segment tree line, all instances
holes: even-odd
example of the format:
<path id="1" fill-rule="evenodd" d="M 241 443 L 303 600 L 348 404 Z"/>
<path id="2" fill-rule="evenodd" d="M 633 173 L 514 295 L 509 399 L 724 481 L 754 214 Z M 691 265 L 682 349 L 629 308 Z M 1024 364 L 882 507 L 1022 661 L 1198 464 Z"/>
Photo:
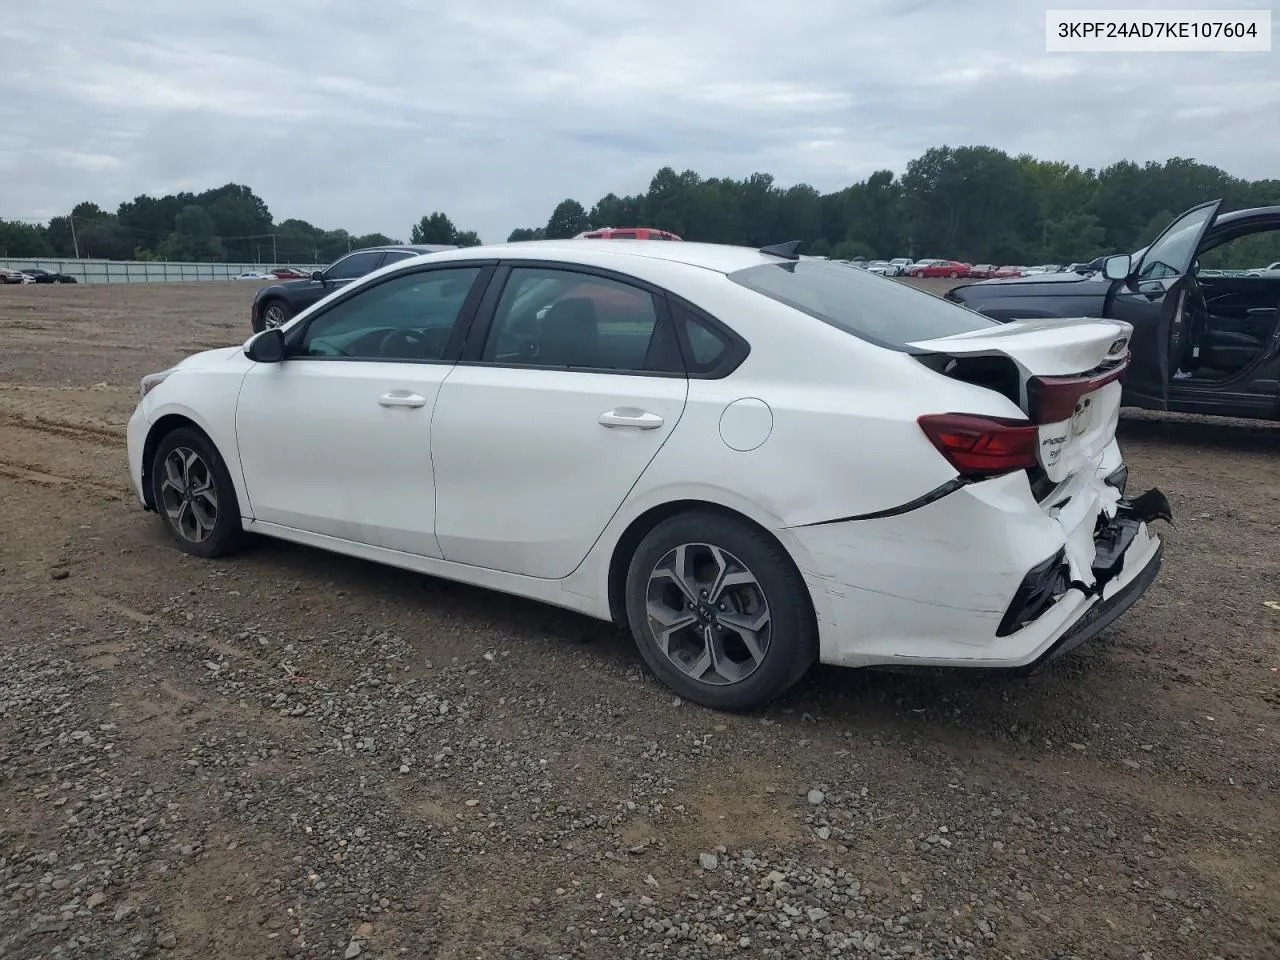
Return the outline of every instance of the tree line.
<path id="1" fill-rule="evenodd" d="M 89 201 L 77 204 L 70 213 L 40 224 L 0 219 L 0 256 L 14 258 L 76 258 L 279 264 L 294 263 L 327 263 L 356 248 L 404 242 L 380 233 L 356 235 L 344 229 L 325 229 L 296 218 L 275 223 L 266 203 L 250 187 L 233 183 L 197 194 L 186 192 L 157 197 L 141 194 L 110 212 Z M 480 239 L 475 232 L 458 230 L 445 214 L 432 213 L 410 227 L 410 242 L 479 245 Z"/>
<path id="2" fill-rule="evenodd" d="M 757 173 L 744 179 L 704 178 L 692 170 L 659 169 L 645 193 L 632 196 L 605 195 L 589 209 L 572 197 L 557 204 L 545 225 L 514 230 L 508 240 L 557 239 L 605 226 L 647 226 L 669 230 L 689 240 L 760 246 L 790 240 L 805 240 L 804 253 L 842 258 L 951 258 L 974 263 L 1019 264 L 1084 262 L 1104 254 L 1135 251 L 1149 243 L 1177 214 L 1205 200 L 1222 198 L 1224 210 L 1280 204 L 1280 179 L 1249 181 L 1191 159 L 1173 158 L 1162 163 L 1121 161 L 1098 170 L 980 147 L 935 147 L 909 163 L 901 177 L 884 169 L 853 185 L 825 194 L 806 184 L 781 188 L 769 174 Z M 1280 233 L 1248 237 L 1231 245 L 1231 256 L 1248 266 L 1280 260 Z"/>
<path id="3" fill-rule="evenodd" d="M 740 181 L 662 167 L 642 195 L 607 194 L 588 208 L 572 197 L 558 203 L 545 224 L 513 230 L 508 241 L 568 238 L 584 230 L 608 226 L 652 226 L 672 231 L 689 240 L 761 246 L 786 240 L 805 240 L 804 253 L 842 258 L 953 258 L 975 263 L 1063 263 L 1115 252 L 1130 252 L 1148 243 L 1177 213 L 1207 199 L 1222 198 L 1224 209 L 1280 204 L 1280 179 L 1249 181 L 1186 157 L 1141 164 L 1125 160 L 1097 170 L 978 146 L 933 148 L 908 163 L 901 176 L 885 169 L 840 190 L 824 194 L 808 184 L 780 187 L 769 173 L 756 173 Z M 358 247 L 398 242 L 382 234 L 355 235 L 290 218 L 276 225 L 265 202 L 247 186 L 230 184 L 198 194 L 184 193 L 155 198 L 142 194 L 111 213 L 90 202 L 78 204 L 68 215 L 40 225 L 0 220 L 0 256 L 221 261 L 275 263 L 324 263 Z M 410 227 L 410 243 L 480 244 L 476 232 L 458 229 L 446 214 L 434 211 Z M 1271 234 L 1233 243 L 1233 256 L 1250 262 L 1213 264 L 1248 266 L 1280 260 L 1280 235 Z"/>

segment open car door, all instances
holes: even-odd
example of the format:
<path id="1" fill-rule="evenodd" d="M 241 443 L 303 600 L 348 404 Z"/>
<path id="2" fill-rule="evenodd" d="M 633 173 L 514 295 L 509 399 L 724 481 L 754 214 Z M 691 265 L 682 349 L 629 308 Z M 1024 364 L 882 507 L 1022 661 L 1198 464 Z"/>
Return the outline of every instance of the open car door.
<path id="1" fill-rule="evenodd" d="M 1183 304 L 1187 278 L 1205 234 L 1212 225 L 1222 201 L 1218 199 L 1198 205 L 1180 215 L 1131 263 L 1127 276 L 1118 282 L 1110 295 L 1110 304 L 1104 315 L 1133 324 L 1132 361 L 1125 379 L 1125 392 L 1128 398 L 1148 408 L 1167 410 L 1169 384 L 1181 358 L 1186 338 Z"/>

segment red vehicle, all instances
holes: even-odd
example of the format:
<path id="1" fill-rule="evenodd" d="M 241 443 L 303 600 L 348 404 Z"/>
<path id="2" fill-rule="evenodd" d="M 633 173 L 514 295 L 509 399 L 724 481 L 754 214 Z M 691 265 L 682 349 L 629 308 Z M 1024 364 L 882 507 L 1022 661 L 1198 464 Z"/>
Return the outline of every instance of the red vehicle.
<path id="1" fill-rule="evenodd" d="M 1026 268 L 1019 266 L 1010 266 L 1006 265 L 994 270 L 990 275 L 991 278 L 1003 278 L 1020 277 Z"/>
<path id="2" fill-rule="evenodd" d="M 993 264 L 976 264 L 971 267 L 968 277 L 978 279 L 986 279 L 994 276 L 997 266 Z"/>
<path id="3" fill-rule="evenodd" d="M 681 237 L 671 232 L 649 227 L 635 227 L 615 228 L 607 227 L 589 231 L 585 231 L 575 236 L 575 239 L 633 239 L 682 241 Z"/>
<path id="4" fill-rule="evenodd" d="M 292 268 L 284 267 L 286 268 L 277 268 L 270 271 L 272 275 L 279 279 L 285 280 L 294 279 L 304 279 L 309 277 L 310 275 Z"/>
<path id="5" fill-rule="evenodd" d="M 954 279 L 968 276 L 971 269 L 970 264 L 952 260 L 931 260 L 933 261 L 918 262 L 911 267 L 910 273 L 911 277 L 946 277 Z"/>

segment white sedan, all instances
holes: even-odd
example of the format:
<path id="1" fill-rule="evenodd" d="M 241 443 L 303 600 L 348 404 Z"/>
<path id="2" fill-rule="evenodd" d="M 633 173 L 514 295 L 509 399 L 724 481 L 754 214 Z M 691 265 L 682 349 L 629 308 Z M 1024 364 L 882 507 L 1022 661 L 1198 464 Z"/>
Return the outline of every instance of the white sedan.
<path id="1" fill-rule="evenodd" d="M 1114 438 L 1130 325 L 1101 318 L 998 323 L 939 298 L 835 263 L 796 256 L 790 243 L 760 250 L 710 244 L 575 240 L 474 247 L 415 257 L 369 274 L 241 346 L 205 351 L 144 379 L 128 432 L 129 467 L 141 504 L 157 512 L 180 549 L 200 557 L 226 554 L 253 532 L 524 596 L 629 625 L 646 663 L 681 696 L 719 709 L 751 709 L 790 688 L 813 664 L 1025 667 L 1054 658 L 1105 627 L 1146 591 L 1160 565 L 1162 546 L 1147 524 L 1168 510 L 1158 490 L 1125 500 L 1126 469 Z"/>

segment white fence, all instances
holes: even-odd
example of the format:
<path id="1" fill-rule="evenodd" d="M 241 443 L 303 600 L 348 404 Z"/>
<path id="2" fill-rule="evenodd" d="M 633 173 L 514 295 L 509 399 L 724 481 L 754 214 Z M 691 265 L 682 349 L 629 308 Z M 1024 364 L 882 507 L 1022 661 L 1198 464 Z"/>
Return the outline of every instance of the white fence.
<path id="1" fill-rule="evenodd" d="M 247 263 L 202 263 L 151 261 L 124 261 L 80 259 L 42 259 L 0 258 L 0 266 L 13 270 L 37 268 L 53 273 L 64 273 L 82 283 L 194 282 L 201 281 L 232 280 L 239 274 L 251 272 L 266 273 L 278 266 Z M 326 265 L 287 265 L 307 275 Z"/>

